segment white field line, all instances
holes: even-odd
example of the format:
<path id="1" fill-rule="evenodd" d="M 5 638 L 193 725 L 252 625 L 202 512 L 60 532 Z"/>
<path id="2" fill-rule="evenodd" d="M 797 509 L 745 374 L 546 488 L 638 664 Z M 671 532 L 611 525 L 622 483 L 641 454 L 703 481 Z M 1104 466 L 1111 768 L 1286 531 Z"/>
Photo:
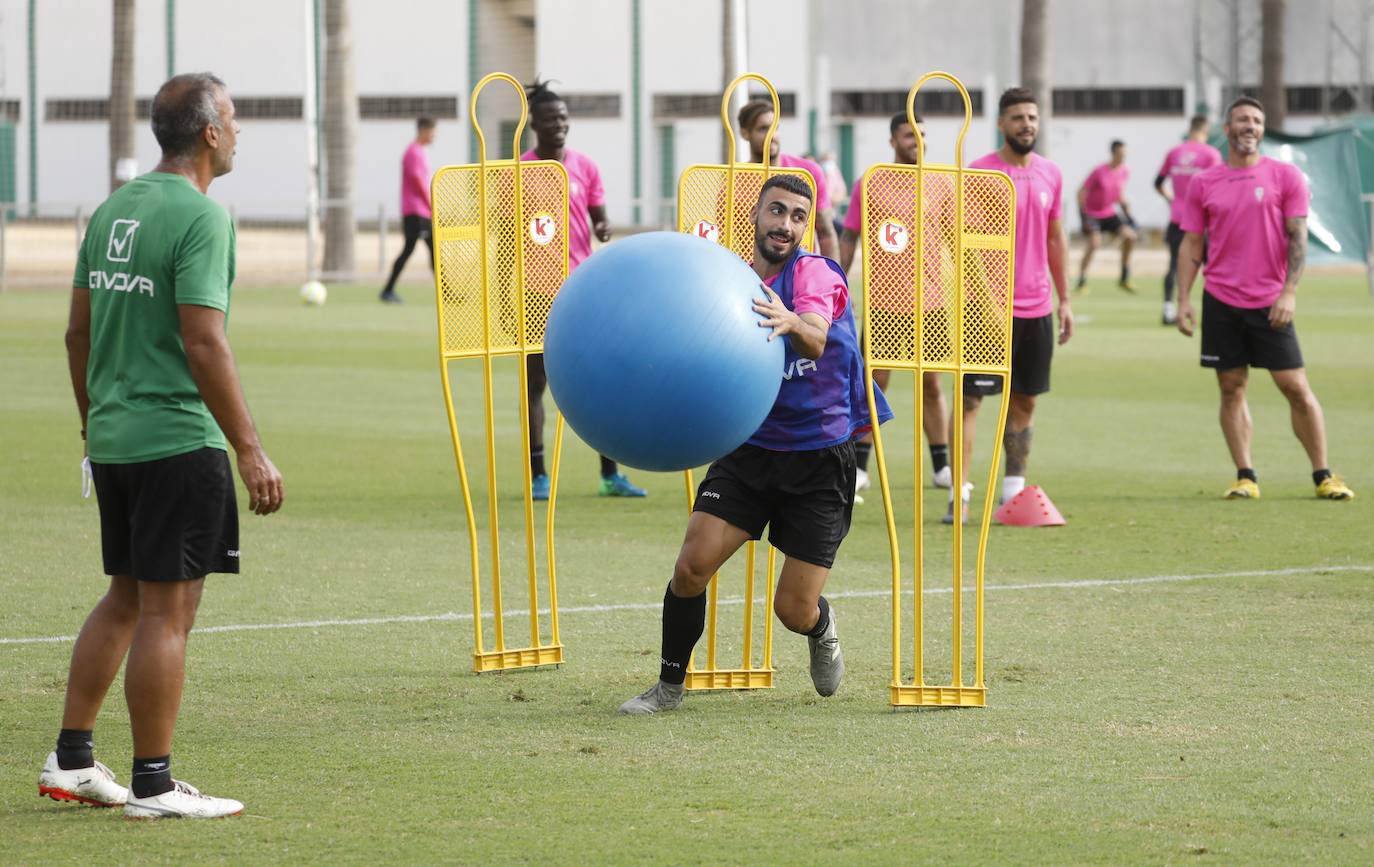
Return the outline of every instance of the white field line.
<path id="1" fill-rule="evenodd" d="M 986 584 L 985 590 L 993 592 L 1068 589 L 1111 588 L 1170 583 L 1197 582 L 1246 577 L 1277 577 L 1325 572 L 1347 573 L 1374 572 L 1374 564 L 1368 565 L 1343 565 L 1296 568 L 1146 576 L 1131 578 L 1033 582 L 1013 584 Z M 447 612 L 433 615 L 403 615 L 350 619 L 332 619 L 271 623 L 222 625 L 194 628 L 193 633 L 206 634 L 265 630 L 304 629 L 473 620 L 472 613 Z M 653 602 L 564 607 L 559 609 L 559 615 L 627 611 L 660 610 L 662 602 Z M 0 638 L 0 645 L 17 645 L 70 642 L 75 640 L 75 635 L 35 637 Z M 890 590 L 880 590 L 839 592 L 827 595 L 827 599 L 852 599 L 890 596 Z M 924 595 L 946 595 L 952 593 L 952 587 L 925 588 Z M 741 605 L 744 597 L 719 597 L 718 605 Z M 528 616 L 528 609 L 508 609 L 505 614 L 512 617 Z M 970 580 L 964 589 L 967 594 L 975 591 Z M 484 618 L 491 619 L 491 613 L 484 611 Z M 541 614 L 548 614 L 548 609 L 541 609 Z M 913 592 L 908 587 L 903 595 Z"/>

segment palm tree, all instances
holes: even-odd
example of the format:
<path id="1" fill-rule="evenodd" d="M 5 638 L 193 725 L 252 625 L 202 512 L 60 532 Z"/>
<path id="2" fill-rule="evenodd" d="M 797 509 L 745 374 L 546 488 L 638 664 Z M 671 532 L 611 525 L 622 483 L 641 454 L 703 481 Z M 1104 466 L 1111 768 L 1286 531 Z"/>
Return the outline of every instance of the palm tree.
<path id="1" fill-rule="evenodd" d="M 1263 0 L 1261 5 L 1262 27 L 1261 66 L 1261 101 L 1265 104 L 1266 126 L 1280 131 L 1284 126 L 1286 118 L 1286 95 L 1284 81 L 1284 23 L 1286 8 L 1286 0 Z"/>
<path id="2" fill-rule="evenodd" d="M 326 204 L 324 214 L 324 272 L 351 275 L 355 269 L 355 226 L 354 203 L 355 147 L 358 125 L 358 105 L 354 75 L 351 29 L 348 0 L 325 0 L 326 64 L 325 118 L 323 130 L 326 162 Z"/>
<path id="3" fill-rule="evenodd" d="M 109 101 L 109 165 L 110 191 L 117 189 L 128 177 L 120 178 L 120 161 L 135 160 L 134 38 L 135 16 L 135 0 L 113 0 L 111 79 Z"/>
<path id="4" fill-rule="evenodd" d="M 1048 140 L 1047 129 L 1052 107 L 1052 93 L 1050 89 L 1049 68 L 1048 0 L 1022 0 L 1023 15 L 1020 37 L 1020 49 L 1021 85 L 1031 90 L 1037 98 L 1041 121 L 1040 133 L 1038 138 L 1037 151 L 1044 155 L 1048 155 Z"/>

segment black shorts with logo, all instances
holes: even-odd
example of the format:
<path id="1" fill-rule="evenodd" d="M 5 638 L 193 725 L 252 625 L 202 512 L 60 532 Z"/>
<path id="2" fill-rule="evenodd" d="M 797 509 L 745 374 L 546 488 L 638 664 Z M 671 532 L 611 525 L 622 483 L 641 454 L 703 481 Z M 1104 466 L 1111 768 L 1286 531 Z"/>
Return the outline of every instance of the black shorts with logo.
<path id="1" fill-rule="evenodd" d="M 769 543 L 788 556 L 830 569 L 840 544 L 850 529 L 856 478 L 855 449 L 852 441 L 818 450 L 788 452 L 774 451 L 746 444 L 712 464 L 699 486 L 693 510 L 711 514 L 747 532 L 753 540 L 761 539 L 765 526 L 769 527 Z"/>
<path id="2" fill-rule="evenodd" d="M 1050 371 L 1056 336 L 1053 313 L 1033 318 L 1013 317 L 1011 357 L 1011 386 L 1013 392 L 1029 395 L 1038 395 L 1050 391 Z M 1002 377 L 991 374 L 965 374 L 963 391 L 965 395 L 982 396 L 997 394 L 1002 391 Z"/>
<path id="3" fill-rule="evenodd" d="M 1232 306 L 1215 298 L 1212 294 L 1204 291 L 1201 324 L 1201 366 L 1223 370 L 1250 366 L 1272 370 L 1286 370 L 1304 367 L 1304 363 L 1294 326 L 1291 322 L 1282 328 L 1274 329 L 1268 322 L 1269 308 L 1248 309 Z"/>
<path id="4" fill-rule="evenodd" d="M 235 489 L 226 451 L 207 447 L 155 461 L 125 464 L 91 464 L 100 511 L 104 572 L 109 575 L 127 575 L 142 581 L 175 581 L 199 578 L 211 572 L 239 573 L 238 524 Z"/>

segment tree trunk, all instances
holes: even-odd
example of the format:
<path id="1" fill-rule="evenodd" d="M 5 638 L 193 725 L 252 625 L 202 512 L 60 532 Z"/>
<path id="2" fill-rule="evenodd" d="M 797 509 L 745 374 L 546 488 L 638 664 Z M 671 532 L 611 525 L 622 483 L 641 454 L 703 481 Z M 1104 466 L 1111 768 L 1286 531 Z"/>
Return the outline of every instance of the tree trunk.
<path id="1" fill-rule="evenodd" d="M 358 115 L 348 0 L 325 0 L 326 53 L 325 118 L 323 131 L 326 161 L 326 201 L 324 211 L 324 255 L 323 270 L 330 273 L 350 275 L 355 271 L 355 220 L 354 185 Z"/>
<path id="2" fill-rule="evenodd" d="M 1049 151 L 1048 138 L 1049 119 L 1052 111 L 1052 94 L 1049 76 L 1049 43 L 1048 22 L 1049 0 L 1022 0 L 1023 15 L 1020 39 L 1020 49 L 1021 85 L 1031 90 L 1037 99 L 1040 117 L 1040 130 L 1037 142 L 1037 152 L 1047 156 Z"/>
<path id="3" fill-rule="evenodd" d="M 110 190 L 115 190 L 136 173 L 135 138 L 134 54 L 135 0 L 113 0 L 112 52 L 108 124 L 109 142 L 108 146 Z"/>
<path id="4" fill-rule="evenodd" d="M 1266 127 L 1273 130 L 1282 130 L 1286 120 L 1286 95 L 1284 79 L 1284 23 L 1286 8 L 1286 0 L 1263 0 L 1261 7 L 1262 22 L 1261 73 L 1261 100 L 1265 105 Z"/>

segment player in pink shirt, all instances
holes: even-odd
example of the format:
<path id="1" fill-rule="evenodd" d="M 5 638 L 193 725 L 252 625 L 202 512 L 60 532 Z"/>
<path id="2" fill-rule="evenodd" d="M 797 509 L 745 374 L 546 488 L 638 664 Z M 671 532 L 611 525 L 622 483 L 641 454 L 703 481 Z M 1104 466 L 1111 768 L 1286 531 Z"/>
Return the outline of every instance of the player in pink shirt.
<path id="1" fill-rule="evenodd" d="M 1179 250 L 1184 236 L 1181 226 L 1181 218 L 1187 199 L 1188 185 L 1195 175 L 1223 162 L 1219 151 L 1207 143 L 1209 124 L 1206 115 L 1195 115 L 1190 121 L 1188 134 L 1185 141 L 1169 150 L 1155 180 L 1155 188 L 1163 198 L 1170 203 L 1170 223 L 1166 232 L 1166 240 L 1170 253 L 1169 265 L 1164 280 L 1163 325 L 1175 325 L 1178 318 L 1174 297 Z M 1165 190 L 1165 180 L 1170 184 L 1171 190 Z"/>
<path id="2" fill-rule="evenodd" d="M 1086 291 L 1087 271 L 1094 254 L 1100 245 L 1103 231 L 1116 235 L 1121 240 L 1121 273 L 1119 287 L 1129 292 L 1135 291 L 1130 279 L 1130 256 L 1137 237 L 1134 220 L 1124 193 L 1129 177 L 1129 168 L 1125 165 L 1126 147 L 1124 141 L 1114 140 L 1110 146 L 1111 161 L 1099 165 L 1093 170 L 1080 188 L 1077 195 L 1083 230 L 1087 243 L 1084 252 L 1076 291 Z"/>
<path id="3" fill-rule="evenodd" d="M 924 374 L 922 383 L 923 427 L 929 446 L 934 485 L 948 489 L 952 483 L 948 458 L 949 437 L 948 408 L 941 386 L 941 374 L 929 372 Z M 852 264 L 862 228 L 863 180 L 861 176 L 855 181 L 839 244 L 841 265 L 847 274 Z M 893 115 L 890 121 L 890 144 L 893 149 L 892 162 L 902 165 L 916 165 L 920 160 L 918 140 L 904 111 Z M 865 433 L 856 442 L 856 457 L 858 465 L 857 489 L 861 491 L 869 487 L 867 466 L 872 445 L 872 433 Z M 904 310 L 885 310 L 881 298 L 872 298 L 869 303 L 877 316 L 886 313 L 905 314 L 909 321 L 912 311 L 912 301 L 907 297 Z M 938 269 L 940 254 L 940 238 L 932 233 L 926 236 L 927 247 L 938 248 L 927 255 L 928 264 L 933 257 Z M 875 369 L 872 376 L 880 389 L 887 391 L 891 370 Z M 918 114 L 915 119 L 923 138 L 925 131 L 923 120 Z M 942 303 L 942 298 L 925 300 L 928 307 Z M 937 327 L 928 323 L 925 328 L 931 332 Z M 909 256 L 915 251 L 908 249 L 900 255 Z"/>
<path id="4" fill-rule="evenodd" d="M 817 251 L 831 259 L 836 259 L 839 253 L 834 221 L 834 212 L 825 181 L 825 174 L 818 164 L 806 158 L 781 153 L 779 139 L 776 133 L 771 142 L 769 164 L 773 166 L 805 169 L 812 177 L 816 192 L 814 225 Z M 748 102 L 739 110 L 737 118 L 741 137 L 748 141 L 751 151 L 750 162 L 762 163 L 764 141 L 774 118 L 771 101 L 756 99 Z"/>
<path id="5" fill-rule="evenodd" d="M 1246 396 L 1249 367 L 1267 368 L 1280 391 L 1289 402 L 1292 428 L 1310 458 L 1318 498 L 1352 500 L 1354 492 L 1329 470 L 1323 411 L 1309 384 L 1293 322 L 1297 289 L 1306 261 L 1309 193 L 1303 173 L 1296 166 L 1262 156 L 1259 147 L 1264 134 L 1265 114 L 1260 101 L 1242 96 L 1228 107 L 1225 128 L 1229 151 L 1227 161 L 1196 176 L 1190 183 L 1180 222 L 1184 233 L 1178 273 L 1178 329 L 1190 337 L 1197 323 L 1189 295 L 1203 260 L 1204 235 L 1209 245 L 1202 309 L 1201 365 L 1216 369 L 1221 396 L 1220 424 L 1237 472 L 1237 480 L 1223 495 L 1229 499 L 1253 499 L 1261 496 L 1251 457 L 1252 424 Z"/>
<path id="6" fill-rule="evenodd" d="M 1073 336 L 1073 321 L 1066 276 L 1067 238 L 1062 223 L 1062 172 L 1053 162 L 1033 152 L 1040 126 L 1036 96 L 1026 87 L 1014 87 L 1003 93 L 999 101 L 998 128 L 1005 142 L 1000 149 L 970 163 L 971 168 L 998 170 L 1010 176 L 1016 191 L 1016 233 L 1014 255 L 1013 322 L 1009 408 L 1003 444 L 1007 456 L 1001 498 L 1008 501 L 1023 489 L 1032 439 L 1032 424 L 1038 396 L 1049 391 L 1051 362 L 1055 343 L 1062 345 Z M 973 452 L 976 414 L 985 395 L 1000 393 L 1004 385 L 998 376 L 966 375 L 963 387 L 964 478 L 962 488 L 964 521 L 972 485 L 966 480 Z M 1058 300 L 1058 323 L 1056 328 L 1050 289 L 1052 280 Z M 952 491 L 946 522 L 954 522 Z"/>
<path id="7" fill-rule="evenodd" d="M 530 126 L 536 137 L 535 147 L 521 155 L 521 160 L 556 160 L 563 163 L 569 178 L 569 270 L 574 269 L 591 254 L 591 236 L 604 243 L 610 240 L 611 232 L 605 206 L 605 195 L 598 167 L 591 158 L 565 145 L 570 123 L 566 102 L 544 82 L 537 82 L 526 89 L 530 115 Z M 550 492 L 550 481 L 545 468 L 543 436 L 545 416 L 542 398 L 547 385 L 543 354 L 531 354 L 527 362 L 529 428 L 533 499 L 547 500 Z M 645 497 L 647 492 L 629 481 L 618 469 L 616 462 L 602 455 L 600 496 Z"/>
<path id="8" fill-rule="evenodd" d="M 380 294 L 380 300 L 386 303 L 401 303 L 401 298 L 395 291 L 395 284 L 420 238 L 426 242 L 430 250 L 429 264 L 433 271 L 433 249 L 430 192 L 431 173 L 426 149 L 435 138 L 436 124 L 434 118 L 422 117 L 417 120 L 417 134 L 403 156 L 402 165 L 401 206 L 404 246 L 394 264 L 386 285 Z"/>

